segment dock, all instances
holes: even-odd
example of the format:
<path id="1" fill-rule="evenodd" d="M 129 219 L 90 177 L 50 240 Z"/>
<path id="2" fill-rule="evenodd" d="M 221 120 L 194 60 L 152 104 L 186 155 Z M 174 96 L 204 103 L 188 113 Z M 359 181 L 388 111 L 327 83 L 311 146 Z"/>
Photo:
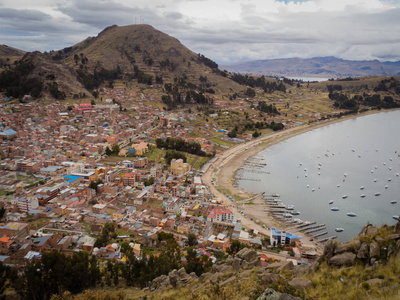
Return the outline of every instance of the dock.
<path id="1" fill-rule="evenodd" d="M 306 224 L 303 224 L 296 226 L 297 229 L 306 227 L 311 225 L 316 224 L 316 221 L 311 222 Z M 308 229 L 310 229 L 309 227 Z"/>
<path id="2" fill-rule="evenodd" d="M 332 239 L 332 240 L 337 238 L 337 236 L 333 236 L 326 238 L 325 238 L 317 241 L 323 243 L 331 239 Z"/>
<path id="3" fill-rule="evenodd" d="M 313 235 L 312 236 L 313 238 L 317 238 L 324 235 L 328 234 L 328 231 L 326 231 L 321 233 Z"/>
<path id="4" fill-rule="evenodd" d="M 304 231 L 304 233 L 310 233 L 318 231 L 323 229 L 327 226 L 324 224 L 321 224 L 317 225 L 305 228 L 301 228 L 300 231 Z"/>

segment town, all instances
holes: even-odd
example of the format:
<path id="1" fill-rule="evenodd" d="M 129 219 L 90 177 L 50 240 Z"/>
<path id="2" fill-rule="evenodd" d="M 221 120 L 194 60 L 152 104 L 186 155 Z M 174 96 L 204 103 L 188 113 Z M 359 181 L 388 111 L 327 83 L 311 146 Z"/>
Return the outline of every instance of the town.
<path id="1" fill-rule="evenodd" d="M 197 114 L 181 113 L 168 115 L 163 110 L 142 104 L 144 95 L 139 96 L 132 114 L 128 115 L 122 106 L 136 95 L 109 89 L 100 96 L 106 100 L 99 103 L 81 103 L 68 106 L 55 102 L 44 107 L 35 102 L 10 104 L 7 99 L 2 103 L 0 161 L 1 176 L 0 180 L 2 215 L 0 230 L 0 250 L 3 263 L 25 263 L 40 256 L 43 252 L 55 249 L 67 253 L 84 250 L 104 259 L 123 260 L 120 244 L 124 241 L 128 241 L 137 257 L 141 258 L 159 232 L 172 233 L 181 246 L 187 245 L 190 235 L 195 236 L 198 253 L 206 253 L 215 261 L 214 251 L 226 253 L 233 239 L 259 250 L 282 244 L 298 263 L 311 258 L 309 249 L 304 249 L 304 255 L 298 238 L 289 238 L 291 234 L 277 238 L 275 227 L 273 236 L 259 233 L 256 229 L 242 227 L 241 219 L 245 216 L 236 215 L 211 193 L 202 180 L 202 175 L 215 158 L 225 147 L 204 138 L 192 138 L 193 124 Z M 163 157 L 154 159 L 154 153 L 157 149 L 156 139 L 164 140 L 174 137 L 188 143 L 198 143 L 204 156 L 195 169 L 181 158 L 173 158 L 167 163 Z M 115 231 L 113 240 L 101 240 L 101 234 L 108 223 L 114 224 Z M 233 139 L 225 136 L 233 142 L 242 142 L 252 139 L 251 135 Z"/>

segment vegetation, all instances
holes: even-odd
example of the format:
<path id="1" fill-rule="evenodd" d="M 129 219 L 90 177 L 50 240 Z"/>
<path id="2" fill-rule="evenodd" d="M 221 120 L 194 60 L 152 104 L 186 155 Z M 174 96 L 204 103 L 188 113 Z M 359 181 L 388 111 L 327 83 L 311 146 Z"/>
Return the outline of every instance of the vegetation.
<path id="1" fill-rule="evenodd" d="M 231 77 L 232 80 L 242 85 L 245 85 L 250 87 L 253 88 L 257 87 L 262 89 L 266 93 L 271 93 L 275 91 L 279 91 L 286 92 L 286 88 L 282 81 L 275 81 L 271 82 L 266 80 L 265 76 L 258 77 L 246 75 L 237 74 L 233 74 Z M 247 95 L 250 97 L 255 97 L 253 96 Z"/>
<path id="2" fill-rule="evenodd" d="M 187 142 L 182 139 L 176 138 L 169 138 L 163 139 L 159 138 L 157 139 L 156 140 L 156 144 L 158 148 L 172 149 L 178 151 L 185 152 L 201 156 L 206 156 L 205 152 L 201 150 L 201 146 L 199 143 L 195 142 Z"/>

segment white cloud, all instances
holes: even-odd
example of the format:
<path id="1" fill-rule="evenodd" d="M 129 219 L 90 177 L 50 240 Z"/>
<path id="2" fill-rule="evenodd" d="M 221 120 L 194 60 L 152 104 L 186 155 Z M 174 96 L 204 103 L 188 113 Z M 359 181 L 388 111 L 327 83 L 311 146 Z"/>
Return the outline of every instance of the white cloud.
<path id="1" fill-rule="evenodd" d="M 0 36 L 2 43 L 26 50 L 45 50 L 58 49 L 72 45 L 89 36 L 95 35 L 106 27 L 113 24 L 124 25 L 143 22 L 152 25 L 157 29 L 177 38 L 186 46 L 197 53 L 202 53 L 214 60 L 223 63 L 247 60 L 287 57 L 335 56 L 346 59 L 361 59 L 400 60 L 400 1 L 372 0 L 308 0 L 302 1 L 252 0 L 62 0 L 56 2 L 49 0 L 24 1 L 20 0 L 3 0 L 0 6 Z"/>

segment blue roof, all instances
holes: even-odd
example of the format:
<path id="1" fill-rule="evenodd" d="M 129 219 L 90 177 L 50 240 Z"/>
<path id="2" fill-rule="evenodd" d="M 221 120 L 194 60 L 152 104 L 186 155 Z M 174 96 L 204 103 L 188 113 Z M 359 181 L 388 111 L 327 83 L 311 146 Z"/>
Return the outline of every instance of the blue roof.
<path id="1" fill-rule="evenodd" d="M 287 233 L 286 234 L 286 238 L 289 238 L 290 240 L 295 239 L 299 239 L 299 240 L 301 239 L 297 236 L 293 234 Z"/>
<path id="2" fill-rule="evenodd" d="M 68 175 L 64 176 L 64 178 L 65 179 L 69 182 L 71 182 L 79 178 L 80 178 L 80 176 L 72 175 Z"/>
<path id="3" fill-rule="evenodd" d="M 17 132 L 11 129 L 7 129 L 7 130 L 2 131 L 0 134 L 3 135 L 9 136 L 10 135 L 17 134 Z"/>

